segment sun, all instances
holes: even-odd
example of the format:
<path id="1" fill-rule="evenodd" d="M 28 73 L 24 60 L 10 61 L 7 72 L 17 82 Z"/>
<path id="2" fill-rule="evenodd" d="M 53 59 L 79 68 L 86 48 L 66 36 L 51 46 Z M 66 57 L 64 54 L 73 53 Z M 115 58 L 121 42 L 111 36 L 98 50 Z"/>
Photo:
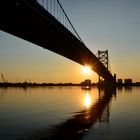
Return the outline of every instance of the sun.
<path id="1" fill-rule="evenodd" d="M 91 72 L 91 68 L 89 66 L 86 66 L 82 67 L 82 70 L 84 74 L 90 74 Z"/>

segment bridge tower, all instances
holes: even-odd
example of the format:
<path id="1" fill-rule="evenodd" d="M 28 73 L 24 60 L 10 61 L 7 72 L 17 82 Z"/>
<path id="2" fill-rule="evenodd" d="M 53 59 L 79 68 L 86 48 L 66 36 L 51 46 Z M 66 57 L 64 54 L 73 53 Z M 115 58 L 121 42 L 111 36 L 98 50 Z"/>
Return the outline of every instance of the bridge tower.
<path id="1" fill-rule="evenodd" d="M 99 60 L 107 67 L 108 70 L 108 63 L 109 65 L 108 61 L 109 63 L 108 50 L 102 51 L 98 50 L 98 56 Z"/>
<path id="2" fill-rule="evenodd" d="M 104 64 L 107 69 L 109 69 L 109 63 L 108 50 L 102 51 L 98 50 L 98 57 L 100 61 Z M 100 85 L 101 81 L 101 76 L 99 74 L 99 81 L 98 81 Z"/>

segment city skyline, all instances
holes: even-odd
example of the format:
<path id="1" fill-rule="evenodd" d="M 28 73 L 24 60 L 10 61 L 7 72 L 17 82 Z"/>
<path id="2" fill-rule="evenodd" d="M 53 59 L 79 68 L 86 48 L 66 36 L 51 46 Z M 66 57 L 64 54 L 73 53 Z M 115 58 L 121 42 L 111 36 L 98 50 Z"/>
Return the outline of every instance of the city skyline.
<path id="1" fill-rule="evenodd" d="M 98 50 L 109 50 L 109 58 L 112 72 L 117 74 L 117 78 L 132 78 L 135 82 L 140 81 L 140 77 L 139 72 L 140 64 L 137 62 L 140 58 L 139 54 L 140 48 L 140 27 L 139 29 L 140 21 L 140 2 L 137 0 L 120 0 L 116 1 L 106 0 L 107 1 L 99 0 L 101 1 L 93 0 L 95 1 L 87 0 L 88 1 L 80 0 L 74 1 L 60 0 L 63 6 L 76 29 L 79 34 L 88 48 L 95 54 L 96 54 Z M 69 82 L 78 83 L 86 79 L 90 79 L 95 83 L 99 77 L 93 72 L 88 74 L 84 74 L 81 70 L 82 66 L 72 61 L 54 53 L 50 51 L 45 50 L 38 46 L 13 36 L 6 33 L 0 31 L 0 63 L 1 67 L 0 72 L 4 74 L 6 79 L 11 82 L 27 81 L 40 82 Z"/>

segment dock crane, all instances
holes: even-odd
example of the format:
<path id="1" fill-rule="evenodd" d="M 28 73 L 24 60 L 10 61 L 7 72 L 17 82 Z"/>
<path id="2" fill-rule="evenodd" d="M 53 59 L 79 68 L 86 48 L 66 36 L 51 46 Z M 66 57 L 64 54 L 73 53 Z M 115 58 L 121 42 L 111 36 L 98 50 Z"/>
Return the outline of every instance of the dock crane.
<path id="1" fill-rule="evenodd" d="M 1 74 L 1 76 L 3 83 L 4 83 L 8 82 L 6 81 L 3 74 Z"/>

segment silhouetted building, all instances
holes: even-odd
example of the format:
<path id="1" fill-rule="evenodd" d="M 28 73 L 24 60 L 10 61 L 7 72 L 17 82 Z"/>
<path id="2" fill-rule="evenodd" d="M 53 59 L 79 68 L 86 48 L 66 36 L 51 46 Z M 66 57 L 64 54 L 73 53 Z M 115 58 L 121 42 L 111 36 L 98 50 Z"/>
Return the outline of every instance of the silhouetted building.
<path id="1" fill-rule="evenodd" d="M 85 85 L 89 85 L 87 86 L 91 85 L 91 80 L 89 79 L 87 79 L 84 81 Z"/>
<path id="2" fill-rule="evenodd" d="M 132 83 L 132 79 L 124 79 L 124 83 L 127 84 L 131 84 Z"/>
<path id="3" fill-rule="evenodd" d="M 123 80 L 122 79 L 118 79 L 117 82 L 117 83 L 122 84 L 123 82 Z"/>
<path id="4" fill-rule="evenodd" d="M 87 79 L 80 84 L 83 86 L 91 86 L 91 80 L 89 79 Z"/>

